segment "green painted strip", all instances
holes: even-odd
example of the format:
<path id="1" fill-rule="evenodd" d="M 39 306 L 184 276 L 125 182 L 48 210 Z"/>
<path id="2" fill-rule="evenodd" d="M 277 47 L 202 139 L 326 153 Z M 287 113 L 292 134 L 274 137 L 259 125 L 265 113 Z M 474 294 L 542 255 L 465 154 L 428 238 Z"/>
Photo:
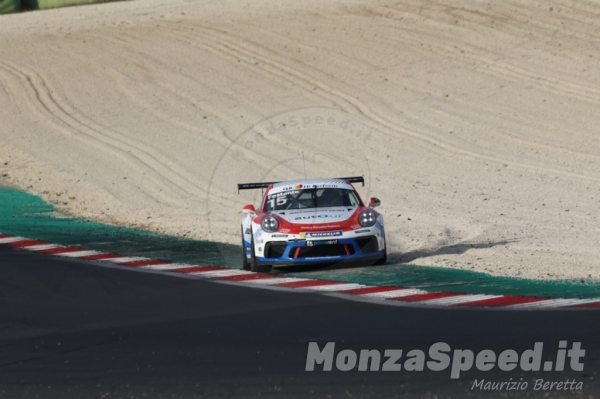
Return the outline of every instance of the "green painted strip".
<path id="1" fill-rule="evenodd" d="M 122 1 L 120 0 L 22 0 L 23 7 L 30 10 L 47 9 L 62 7 L 81 5 L 110 2 L 115 1 Z"/>
<path id="2" fill-rule="evenodd" d="M 6 14 L 18 12 L 21 10 L 21 0 L 0 0 L 0 14 Z"/>
<path id="3" fill-rule="evenodd" d="M 19 191 L 7 189 L 0 189 L 0 232 L 15 235 L 43 240 L 64 245 L 80 245 L 88 249 L 130 255 L 142 256 L 179 262 L 225 266 L 229 264 L 238 265 L 241 251 L 238 246 L 210 242 L 189 240 L 148 232 L 67 217 L 55 212 L 52 206 L 38 197 Z"/>
<path id="4" fill-rule="evenodd" d="M 40 198 L 21 191 L 0 188 L 0 232 L 48 241 L 65 245 L 80 245 L 88 249 L 195 264 L 208 264 L 239 269 L 241 250 L 239 246 L 203 241 L 190 240 L 66 217 L 54 211 L 53 207 Z M 545 296 L 567 298 L 600 298 L 600 286 L 598 281 L 590 280 L 566 281 L 542 281 L 492 276 L 488 274 L 434 267 L 397 264 L 389 264 L 384 266 L 339 269 L 335 270 L 317 270 L 292 273 L 288 270 L 275 270 L 273 274 L 280 274 L 371 285 L 388 285 L 417 287 L 425 290 L 470 293 Z"/>

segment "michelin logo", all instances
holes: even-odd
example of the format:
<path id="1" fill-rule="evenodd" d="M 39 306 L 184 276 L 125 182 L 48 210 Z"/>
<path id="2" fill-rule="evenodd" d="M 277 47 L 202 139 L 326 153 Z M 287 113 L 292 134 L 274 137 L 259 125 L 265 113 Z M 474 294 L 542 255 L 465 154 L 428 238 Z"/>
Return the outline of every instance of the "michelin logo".
<path id="1" fill-rule="evenodd" d="M 342 231 L 333 231 L 331 232 L 320 232 L 304 233 L 304 236 L 307 237 L 329 237 L 340 236 L 343 234 Z"/>

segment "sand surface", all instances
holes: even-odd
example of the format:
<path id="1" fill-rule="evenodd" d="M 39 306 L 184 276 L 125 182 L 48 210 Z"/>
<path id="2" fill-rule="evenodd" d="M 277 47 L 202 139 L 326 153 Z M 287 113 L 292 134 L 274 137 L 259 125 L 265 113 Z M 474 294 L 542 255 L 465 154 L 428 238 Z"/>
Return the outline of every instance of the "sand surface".
<path id="1" fill-rule="evenodd" d="M 259 202 L 260 192 L 236 193 L 236 183 L 364 174 L 367 182 L 360 195 L 380 197 L 386 221 L 391 260 L 543 279 L 600 277 L 600 141 L 600 4 L 586 1 L 410 1 L 268 0 L 238 1 L 141 0 L 0 16 L 0 179 L 41 196 L 71 215 L 189 237 L 238 244 L 242 205 Z"/>

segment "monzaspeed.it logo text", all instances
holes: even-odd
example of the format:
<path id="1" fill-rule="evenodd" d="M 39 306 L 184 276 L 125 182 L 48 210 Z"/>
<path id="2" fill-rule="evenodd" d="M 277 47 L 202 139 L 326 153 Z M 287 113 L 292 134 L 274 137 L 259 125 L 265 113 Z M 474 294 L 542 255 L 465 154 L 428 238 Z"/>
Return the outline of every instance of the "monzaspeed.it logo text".
<path id="1" fill-rule="evenodd" d="M 362 349 L 358 352 L 351 349 L 336 350 L 336 342 L 328 342 L 321 349 L 317 342 L 309 342 L 305 368 L 306 371 L 314 371 L 316 366 L 322 366 L 322 371 L 330 371 L 334 368 L 341 371 L 349 371 L 357 368 L 358 371 L 423 371 L 427 369 L 431 371 L 442 371 L 450 369 L 450 379 L 458 379 L 461 372 L 469 371 L 474 367 L 480 371 L 490 371 L 496 367 L 500 370 L 508 372 L 518 368 L 522 371 L 564 371 L 567 364 L 574 371 L 583 371 L 584 365 L 582 360 L 586 351 L 581 348 L 581 342 L 572 342 L 569 349 L 567 340 L 560 340 L 556 351 L 552 350 L 553 360 L 542 361 L 544 353 L 544 342 L 535 342 L 533 348 L 524 350 L 520 353 L 512 349 L 505 349 L 498 353 L 490 349 L 483 349 L 476 353 L 469 349 L 452 349 L 450 345 L 444 342 L 438 342 L 433 344 L 425 351 L 418 349 L 412 349 L 405 353 L 400 349 Z"/>

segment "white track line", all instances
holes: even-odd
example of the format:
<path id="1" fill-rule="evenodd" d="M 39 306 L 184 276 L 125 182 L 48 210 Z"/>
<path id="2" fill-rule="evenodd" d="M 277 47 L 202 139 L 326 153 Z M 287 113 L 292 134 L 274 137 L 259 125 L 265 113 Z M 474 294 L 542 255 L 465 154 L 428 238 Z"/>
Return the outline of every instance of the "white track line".
<path id="1" fill-rule="evenodd" d="M 474 294 L 464 294 L 466 295 L 455 296 L 443 298 L 439 298 L 427 300 L 420 302 L 421 304 L 432 305 L 437 305 L 448 306 L 478 301 L 495 298 L 502 297 L 502 295 L 496 295 Z"/>
<path id="2" fill-rule="evenodd" d="M 211 278 L 228 277 L 240 275 L 252 274 L 254 272 L 237 269 L 229 269 L 225 270 L 201 271 L 186 273 L 185 274 L 191 275 L 199 275 Z"/>
<path id="3" fill-rule="evenodd" d="M 566 299 L 558 298 L 556 299 L 549 299 L 547 300 L 529 303 L 518 304 L 507 306 L 507 308 L 515 309 L 530 308 L 562 307 L 575 305 L 588 303 L 599 302 L 600 299 Z"/>
<path id="4" fill-rule="evenodd" d="M 62 247 L 62 246 L 55 244 L 44 244 L 40 245 L 36 245 L 24 247 L 21 248 L 23 249 L 31 251 L 40 251 L 45 250 L 58 248 Z"/>
<path id="5" fill-rule="evenodd" d="M 308 281 L 312 279 L 305 278 L 283 277 L 279 277 L 275 278 L 271 278 L 257 279 L 243 281 L 246 283 L 265 285 L 273 285 L 297 282 Z"/>
<path id="6" fill-rule="evenodd" d="M 412 295 L 425 294 L 430 292 L 417 289 L 412 289 L 404 288 L 406 289 L 401 289 L 389 291 L 370 293 L 360 295 L 361 297 L 376 298 L 381 298 L 385 299 L 390 298 L 408 296 Z"/>
<path id="7" fill-rule="evenodd" d="M 0 244 L 4 244 L 13 243 L 21 241 L 30 241 L 29 239 L 22 237 L 6 237 L 4 238 L 0 238 Z"/>
<path id="8" fill-rule="evenodd" d="M 138 267 L 141 269 L 167 270 L 180 269 L 184 268 L 195 267 L 194 265 L 178 263 L 166 263 L 162 264 L 149 265 Z"/>
<path id="9" fill-rule="evenodd" d="M 102 254 L 102 252 L 89 250 L 84 250 L 80 251 L 76 251 L 63 253 L 57 253 L 52 255 L 54 255 L 68 257 L 82 257 L 94 255 Z"/>
<path id="10" fill-rule="evenodd" d="M 297 287 L 297 288 L 313 290 L 324 291 L 342 291 L 360 288 L 364 288 L 366 286 L 362 284 L 352 283 L 342 283 L 338 284 L 331 284 L 314 286 L 302 287 Z"/>
<path id="11" fill-rule="evenodd" d="M 150 260 L 150 258 L 142 257 L 117 257 L 113 258 L 109 258 L 101 259 L 99 260 L 104 261 L 115 263 L 126 263 L 133 262 L 137 261 Z"/>

